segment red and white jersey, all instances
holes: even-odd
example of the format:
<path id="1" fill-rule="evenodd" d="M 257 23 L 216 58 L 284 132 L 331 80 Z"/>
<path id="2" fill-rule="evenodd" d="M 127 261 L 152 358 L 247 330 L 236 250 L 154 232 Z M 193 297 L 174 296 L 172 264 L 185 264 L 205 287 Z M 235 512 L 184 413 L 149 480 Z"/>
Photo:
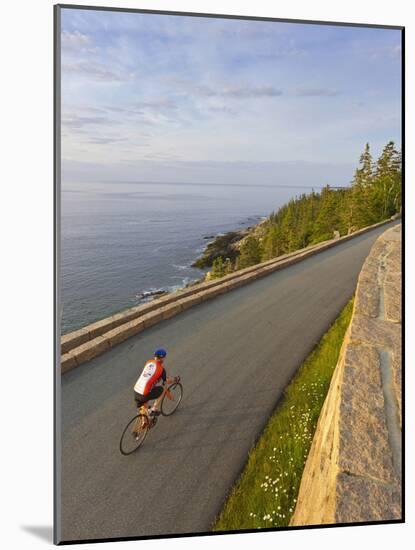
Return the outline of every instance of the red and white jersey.
<path id="1" fill-rule="evenodd" d="M 146 396 L 151 390 L 155 384 L 159 381 L 163 374 L 164 370 L 163 364 L 155 359 L 149 361 L 145 364 L 144 368 L 134 387 L 134 391 L 144 396 Z"/>

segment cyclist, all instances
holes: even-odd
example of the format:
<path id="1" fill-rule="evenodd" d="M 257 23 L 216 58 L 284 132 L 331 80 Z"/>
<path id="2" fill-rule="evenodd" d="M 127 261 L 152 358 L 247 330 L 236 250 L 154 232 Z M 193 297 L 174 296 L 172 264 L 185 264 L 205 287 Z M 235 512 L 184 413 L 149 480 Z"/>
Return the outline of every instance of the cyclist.
<path id="1" fill-rule="evenodd" d="M 171 379 L 167 378 L 167 374 L 163 364 L 163 362 L 167 354 L 166 350 L 159 348 L 154 353 L 154 359 L 147 361 L 139 378 L 138 378 L 134 387 L 134 397 L 138 408 L 152 400 L 156 400 L 160 397 L 163 392 L 163 387 L 157 384 L 161 381 L 163 386 L 167 383 L 172 383 Z M 155 401 L 150 409 L 150 413 L 154 415 L 158 414 L 157 401 Z"/>

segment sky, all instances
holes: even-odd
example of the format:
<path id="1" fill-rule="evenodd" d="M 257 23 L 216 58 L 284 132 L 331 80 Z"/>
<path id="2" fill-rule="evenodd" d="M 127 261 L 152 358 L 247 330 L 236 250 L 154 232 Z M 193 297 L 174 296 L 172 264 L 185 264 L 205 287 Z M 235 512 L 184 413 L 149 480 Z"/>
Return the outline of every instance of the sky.
<path id="1" fill-rule="evenodd" d="M 321 180 L 322 184 L 343 185 L 349 183 L 365 143 L 369 142 L 375 157 L 390 139 L 400 145 L 401 125 L 401 36 L 399 30 L 303 24 L 69 9 L 62 9 L 61 26 L 62 152 L 63 182 L 116 181 L 178 182 L 300 184 L 309 177 L 312 184 Z"/>

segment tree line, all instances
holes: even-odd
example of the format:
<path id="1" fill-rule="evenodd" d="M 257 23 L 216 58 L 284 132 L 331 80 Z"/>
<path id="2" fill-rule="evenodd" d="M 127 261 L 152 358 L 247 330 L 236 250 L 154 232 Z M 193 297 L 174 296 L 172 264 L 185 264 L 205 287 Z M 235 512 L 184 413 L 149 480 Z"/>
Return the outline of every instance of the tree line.
<path id="1" fill-rule="evenodd" d="M 333 188 L 328 185 L 318 193 L 313 191 L 308 194 L 303 194 L 291 200 L 276 211 L 272 212 L 257 234 L 245 238 L 235 258 L 217 257 L 213 262 L 210 278 L 219 278 L 230 273 L 320 242 L 337 236 L 341 236 L 389 218 L 401 210 L 402 190 L 402 164 L 401 151 L 396 148 L 394 142 L 390 141 L 386 144 L 377 160 L 373 159 L 367 142 L 350 186 L 346 188 Z"/>

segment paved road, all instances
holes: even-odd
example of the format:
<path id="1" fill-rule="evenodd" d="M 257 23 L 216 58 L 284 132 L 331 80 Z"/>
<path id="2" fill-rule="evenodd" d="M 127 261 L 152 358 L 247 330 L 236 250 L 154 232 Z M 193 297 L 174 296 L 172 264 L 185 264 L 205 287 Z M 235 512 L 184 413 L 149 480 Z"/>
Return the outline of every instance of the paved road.
<path id="1" fill-rule="evenodd" d="M 63 376 L 62 385 L 62 540 L 71 540 L 199 532 L 208 531 L 230 488 L 244 465 L 248 452 L 263 428 L 289 380 L 352 295 L 364 260 L 377 236 L 384 231 L 384 226 L 204 304 L 191 309 L 140 334 L 90 362 Z M 134 413 L 132 387 L 144 363 L 158 346 L 166 347 L 169 352 L 167 366 L 171 374 L 181 374 L 185 392 L 180 408 L 173 417 L 161 419 L 138 452 L 128 457 L 121 456 L 118 447 L 120 434 L 127 421 Z"/>

